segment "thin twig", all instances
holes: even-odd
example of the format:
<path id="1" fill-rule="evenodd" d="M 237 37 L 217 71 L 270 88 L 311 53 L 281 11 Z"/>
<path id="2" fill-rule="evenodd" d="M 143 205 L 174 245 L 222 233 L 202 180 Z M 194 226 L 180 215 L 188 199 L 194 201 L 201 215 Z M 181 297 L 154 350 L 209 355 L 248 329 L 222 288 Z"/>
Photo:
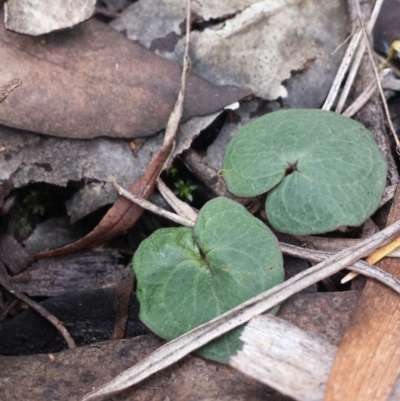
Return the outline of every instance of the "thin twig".
<path id="1" fill-rule="evenodd" d="M 19 301 L 19 300 L 15 298 L 16 299 L 14 299 L 8 303 L 9 304 L 5 306 L 0 316 L 0 322 L 4 321 L 3 320 L 8 314 L 11 310 L 12 309 L 16 306 Z"/>
<path id="2" fill-rule="evenodd" d="M 172 221 L 187 227 L 193 228 L 195 224 L 195 221 L 167 211 L 155 205 L 148 201 L 134 195 L 124 189 L 114 182 L 113 184 L 116 190 L 123 196 L 147 210 Z M 379 281 L 400 293 L 400 281 L 399 281 L 387 273 L 365 262 L 357 262 L 353 265 L 348 267 L 348 269 L 375 279 Z M 311 250 L 282 243 L 279 243 L 281 251 L 286 254 L 315 262 L 320 262 L 332 256 L 333 253 L 317 251 Z"/>
<path id="3" fill-rule="evenodd" d="M 347 267 L 348 270 L 352 270 L 351 274 L 359 275 L 360 274 L 375 279 L 400 294 L 400 281 L 396 278 L 388 273 L 368 263 L 361 261 L 357 261 Z M 334 254 L 327 252 L 316 251 L 281 243 L 279 243 L 282 253 L 287 255 L 309 260 L 312 262 L 320 262 L 327 259 Z M 345 283 L 342 279 L 341 284 Z"/>
<path id="4" fill-rule="evenodd" d="M 366 46 L 368 53 L 369 59 L 371 63 L 380 94 L 383 105 L 390 129 L 395 140 L 396 144 L 396 151 L 400 156 L 400 141 L 394 128 L 391 118 L 389 110 L 383 90 L 380 80 L 378 69 L 374 57 L 372 48 L 366 27 L 364 22 L 362 18 L 361 12 L 358 0 L 354 0 L 360 23 L 362 27 L 362 31 L 364 36 L 364 42 Z"/>
<path id="5" fill-rule="evenodd" d="M 377 85 L 377 80 L 370 83 L 354 102 L 341 114 L 350 118 L 356 114 L 368 101 L 374 93 L 376 89 Z M 387 74 L 391 72 L 390 68 L 381 71 L 379 75 L 379 79 L 382 80 Z"/>
<path id="6" fill-rule="evenodd" d="M 164 198 L 167 202 L 175 211 L 179 216 L 186 218 L 190 220 L 195 221 L 197 217 L 198 213 L 185 202 L 181 201 L 167 186 L 160 178 L 158 178 L 156 184 L 159 191 Z"/>
<path id="7" fill-rule="evenodd" d="M 186 84 L 186 77 L 190 69 L 189 48 L 190 37 L 191 19 L 190 0 L 187 0 L 188 5 L 186 9 L 186 29 L 185 44 L 183 60 L 183 69 L 181 79 L 181 88 L 173 111 L 168 122 L 164 138 L 164 146 L 165 146 L 175 141 L 175 137 L 180 123 L 183 110 L 183 102 Z M 164 165 L 168 165 L 168 161 Z"/>
<path id="8" fill-rule="evenodd" d="M 269 310 L 303 289 L 345 268 L 361 258 L 369 254 L 383 244 L 387 243 L 394 236 L 400 232 L 400 219 L 399 221 L 350 248 L 332 256 L 326 260 L 300 273 L 279 285 L 249 300 L 229 311 L 219 316 L 211 321 L 196 328 L 161 347 L 150 355 L 106 384 L 86 395 L 82 401 L 89 401 L 101 396 L 109 395 L 127 388 L 147 378 L 153 374 L 171 365 L 190 353 L 203 346 L 218 337 L 247 322 L 252 318 Z"/>
<path id="9" fill-rule="evenodd" d="M 14 290 L 13 288 L 4 278 L 3 274 L 0 274 L 0 285 L 5 289 L 11 294 L 26 304 L 38 313 L 44 318 L 50 322 L 61 334 L 71 349 L 77 347 L 73 339 L 69 333 L 60 320 L 40 305 L 31 299 L 27 296 Z"/>
<path id="10" fill-rule="evenodd" d="M 115 182 L 112 183 L 113 186 L 119 194 L 119 195 L 123 196 L 132 202 L 139 205 L 144 209 L 148 210 L 158 215 L 168 219 L 178 224 L 183 225 L 189 227 L 194 227 L 194 223 L 193 221 L 161 208 L 146 200 L 135 195 L 123 188 Z"/>
<path id="11" fill-rule="evenodd" d="M 364 54 L 365 52 L 365 45 L 362 41 L 357 51 L 345 84 L 338 102 L 335 112 L 340 113 L 342 112 L 345 103 L 356 76 Z M 383 0 L 376 0 L 370 19 L 368 23 L 368 32 L 372 32 L 374 26 L 379 13 L 383 3 Z M 360 35 L 359 38 L 361 39 L 362 34 L 361 30 L 356 32 Z"/>
<path id="12" fill-rule="evenodd" d="M 361 30 L 358 30 L 353 36 L 342 60 L 342 62 L 336 75 L 326 100 L 322 108 L 324 110 L 330 110 L 336 98 L 341 86 L 342 82 L 351 63 L 354 53 L 358 46 L 362 35 Z"/>

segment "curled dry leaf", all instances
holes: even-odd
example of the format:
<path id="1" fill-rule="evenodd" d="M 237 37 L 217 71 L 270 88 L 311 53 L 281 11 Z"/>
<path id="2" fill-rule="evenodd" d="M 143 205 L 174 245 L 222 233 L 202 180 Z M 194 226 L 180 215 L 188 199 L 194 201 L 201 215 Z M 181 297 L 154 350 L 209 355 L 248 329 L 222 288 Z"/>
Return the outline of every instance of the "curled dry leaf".
<path id="1" fill-rule="evenodd" d="M 24 83 L 23 87 L 0 108 L 0 124 L 53 136 L 75 138 L 92 138 L 101 136 L 129 138 L 152 135 L 165 127 L 174 105 L 178 93 L 181 70 L 177 64 L 162 58 L 126 38 L 103 23 L 90 19 L 71 30 L 54 32 L 44 37 L 31 37 L 17 34 L 0 27 L 0 57 L 5 80 L 12 78 L 11 73 L 20 77 Z M 187 80 L 187 94 L 185 99 L 183 121 L 191 117 L 211 114 L 249 94 L 249 90 L 232 87 L 217 87 L 191 73 Z"/>
<path id="2" fill-rule="evenodd" d="M 91 17 L 94 12 L 96 0 L 71 0 L 67 1 L 63 0 L 8 0 L 5 4 L 5 24 L 8 29 L 24 34 L 35 35 L 41 35 L 56 30 L 71 27 Z"/>

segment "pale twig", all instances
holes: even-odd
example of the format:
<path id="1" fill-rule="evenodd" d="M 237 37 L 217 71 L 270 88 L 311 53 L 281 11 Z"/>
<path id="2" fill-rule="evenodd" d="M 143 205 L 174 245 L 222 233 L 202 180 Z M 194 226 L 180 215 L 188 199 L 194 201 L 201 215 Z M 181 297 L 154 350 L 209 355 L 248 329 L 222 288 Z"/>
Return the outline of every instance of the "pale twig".
<path id="1" fill-rule="evenodd" d="M 119 195 L 123 196 L 132 202 L 139 205 L 144 209 L 148 210 L 158 215 L 168 219 L 178 224 L 190 227 L 194 227 L 194 222 L 186 218 L 180 216 L 174 213 L 167 211 L 140 197 L 135 195 L 123 188 L 115 182 L 112 183 L 113 186 L 119 194 Z"/>
<path id="2" fill-rule="evenodd" d="M 44 318 L 50 322 L 61 334 L 71 349 L 77 347 L 73 339 L 61 321 L 48 311 L 40 305 L 31 299 L 27 296 L 14 290 L 4 277 L 4 275 L 0 273 L 0 285 L 11 294 L 26 304 L 38 313 Z"/>
<path id="3" fill-rule="evenodd" d="M 159 207 L 144 199 L 132 194 L 115 183 L 113 183 L 114 187 L 120 194 L 143 208 L 152 212 L 160 216 L 168 219 L 174 222 L 190 228 L 194 227 L 196 221 L 167 211 Z M 364 262 L 358 262 L 347 268 L 349 269 L 380 281 L 396 291 L 400 293 L 400 283 L 390 275 Z M 289 245 L 283 243 L 279 243 L 281 251 L 286 254 L 315 262 L 320 262 L 332 256 L 333 253 L 317 251 L 307 249 Z M 359 243 L 363 240 L 359 240 Z"/>
<path id="4" fill-rule="evenodd" d="M 400 294 L 400 281 L 388 273 L 368 263 L 361 261 L 357 261 L 347 267 L 348 270 L 352 270 L 351 274 L 360 274 L 374 279 L 384 284 L 395 291 Z M 333 253 L 311 250 L 282 243 L 279 243 L 282 253 L 291 256 L 306 259 L 312 262 L 320 262 L 327 259 L 333 255 Z M 344 283 L 342 279 L 341 283 Z"/>
<path id="5" fill-rule="evenodd" d="M 400 141 L 394 128 L 391 118 L 389 110 L 380 80 L 378 69 L 374 57 L 372 48 L 366 27 L 362 18 L 361 11 L 359 5 L 358 0 L 354 0 L 355 2 L 359 20 L 361 24 L 364 37 L 364 42 L 366 46 L 368 53 L 369 58 L 372 66 L 376 81 L 381 97 L 382 102 L 388 122 L 391 131 L 396 143 L 396 151 L 400 156 Z"/>
<path id="6" fill-rule="evenodd" d="M 361 30 L 358 30 L 353 36 L 342 60 L 342 62 L 336 75 L 326 100 L 322 108 L 324 110 L 330 110 L 336 98 L 341 86 L 342 82 L 351 63 L 354 53 L 358 46 L 362 35 Z"/>
<path id="7" fill-rule="evenodd" d="M 350 118 L 360 110 L 368 101 L 371 97 L 375 91 L 377 87 L 377 81 L 372 81 L 359 96 L 342 114 L 342 115 Z M 387 74 L 391 72 L 390 68 L 385 70 L 381 71 L 379 75 L 381 81 Z"/>
<path id="8" fill-rule="evenodd" d="M 163 146 L 167 146 L 175 141 L 175 136 L 180 124 L 181 118 L 183 111 L 183 102 L 186 84 L 186 77 L 190 69 L 189 48 L 191 20 L 190 4 L 186 9 L 186 27 L 185 44 L 183 60 L 183 69 L 181 79 L 181 86 L 175 106 L 173 111 L 168 122 L 165 133 Z M 189 4 L 191 0 L 187 0 Z M 168 161 L 164 165 L 168 165 Z"/>
<path id="9" fill-rule="evenodd" d="M 168 203 L 175 211 L 179 216 L 186 218 L 190 220 L 195 221 L 197 217 L 198 213 L 185 202 L 181 201 L 166 185 L 159 177 L 156 182 L 157 187 L 159 191 L 164 198 Z"/>
<path id="10" fill-rule="evenodd" d="M 245 302 L 231 310 L 196 328 L 159 348 L 153 353 L 106 384 L 101 386 L 85 396 L 82 401 L 89 401 L 101 396 L 109 395 L 127 388 L 147 378 L 157 372 L 171 365 L 190 353 L 237 327 L 242 325 L 254 317 L 267 311 L 280 304 L 288 298 L 311 285 L 328 277 L 347 267 L 359 259 L 369 254 L 383 244 L 387 243 L 394 236 L 400 232 L 400 221 L 399 221 L 350 248 L 332 256 L 324 261 L 300 273 L 279 285 Z"/>
<path id="11" fill-rule="evenodd" d="M 346 82 L 344 86 L 336 108 L 335 112 L 340 113 L 342 112 L 345 103 L 356 76 L 364 54 L 365 52 L 365 44 L 366 43 L 362 42 L 357 51 L 352 65 L 347 78 Z M 383 0 L 376 0 L 371 16 L 368 23 L 368 32 L 371 33 L 374 26 L 379 13 L 383 3 Z M 361 30 L 359 30 L 360 37 L 361 39 L 362 34 Z"/>

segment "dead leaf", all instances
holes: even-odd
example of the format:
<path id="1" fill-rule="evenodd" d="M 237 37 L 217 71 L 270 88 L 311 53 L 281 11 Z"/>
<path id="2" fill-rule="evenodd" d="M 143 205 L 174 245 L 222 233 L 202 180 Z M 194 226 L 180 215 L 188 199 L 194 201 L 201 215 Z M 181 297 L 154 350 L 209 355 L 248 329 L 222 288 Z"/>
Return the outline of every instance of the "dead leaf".
<path id="1" fill-rule="evenodd" d="M 55 361 L 51 362 L 47 355 L 39 355 L 20 357 L 0 357 L 1 370 L 0 375 L 0 397 L 5 400 L 22 401 L 53 401 L 60 400 L 78 401 L 88 391 L 102 382 L 111 378 L 159 347 L 164 342 L 154 336 L 150 335 L 128 340 L 110 341 L 98 344 L 94 347 L 86 346 L 54 355 Z M 199 357 L 189 356 L 175 366 L 164 371 L 155 378 L 145 382 L 134 389 L 107 398 L 114 401 L 150 401 L 182 401 L 191 399 L 207 401 L 225 400 L 234 401 L 290 401 L 287 397 L 282 396 L 227 366 L 205 360 Z"/>
<path id="2" fill-rule="evenodd" d="M 82 140 L 46 137 L 6 127 L 0 125 L 0 147 L 4 149 L 3 155 L 0 159 L 0 204 L 13 188 L 20 188 L 32 183 L 42 182 L 65 187 L 70 182 L 86 182 L 85 186 L 74 194 L 72 198 L 67 202 L 67 209 L 73 223 L 101 207 L 114 203 L 118 197 L 110 182 L 115 180 L 125 187 L 129 187 L 143 175 L 147 164 L 153 154 L 162 146 L 164 132 L 151 137 L 136 140 L 136 149 L 132 150 L 129 140 L 120 139 L 97 138 L 90 140 Z M 194 117 L 182 126 L 177 135 L 177 141 L 173 154 L 174 158 L 190 146 L 192 140 L 218 116 L 220 111 L 209 116 L 203 117 Z"/>
<path id="3" fill-rule="evenodd" d="M 287 90 L 281 83 L 304 69 L 306 73 L 302 79 L 296 79 L 297 83 L 302 89 L 301 93 L 293 99 L 294 104 L 304 103 L 304 93 L 310 92 L 310 102 L 323 101 L 329 89 L 341 59 L 342 49 L 333 55 L 333 51 L 346 39 L 348 29 L 346 3 L 342 0 L 337 0 L 330 2 L 290 0 L 265 1 L 232 2 L 225 1 L 217 2 L 219 6 L 213 9 L 209 1 L 194 2 L 194 10 L 214 18 L 226 17 L 226 11 L 233 11 L 234 16 L 218 24 L 192 34 L 191 47 L 192 70 L 217 85 L 235 85 L 249 88 L 257 95 L 266 99 L 274 99 L 287 96 Z M 171 0 L 161 3 L 156 0 L 149 0 L 145 2 L 137 2 L 122 14 L 112 25 L 120 31 L 126 30 L 128 37 L 166 57 L 179 61 L 183 50 L 180 27 L 184 19 L 184 13 L 180 0 Z M 236 13 L 240 4 L 245 7 L 240 9 L 241 13 Z"/>
<path id="4" fill-rule="evenodd" d="M 59 248 L 41 252 L 31 255 L 35 259 L 50 258 L 80 251 L 92 247 L 100 245 L 112 238 L 123 233 L 134 225 L 143 213 L 143 209 L 139 206 L 120 196 L 95 228 L 83 238 Z M 162 147 L 152 158 L 148 164 L 144 175 L 130 187 L 130 192 L 139 196 L 147 200 L 152 195 L 156 180 L 161 173 L 167 159 L 171 152 L 173 143 Z"/>
<path id="5" fill-rule="evenodd" d="M 192 3 L 192 12 L 207 21 L 211 19 L 223 18 L 228 16 L 233 15 L 243 10 L 253 4 L 255 0 L 235 0 L 223 1 L 203 0 L 199 0 Z"/>
<path id="6" fill-rule="evenodd" d="M 122 275 L 122 268 L 117 254 L 112 249 L 99 249 L 92 251 L 69 255 L 49 260 L 42 260 L 35 263 L 27 270 L 10 278 L 10 282 L 15 290 L 33 296 L 51 297 L 74 291 L 92 290 L 104 288 L 115 288 Z"/>
<path id="7" fill-rule="evenodd" d="M 58 0 L 8 0 L 5 4 L 4 8 L 5 12 L 5 22 L 6 28 L 20 33 L 31 35 L 41 35 L 56 30 L 64 28 L 69 28 L 91 17 L 95 9 L 96 0 L 74 0 L 70 1 Z"/>
<path id="8" fill-rule="evenodd" d="M 187 12 L 188 16 L 186 25 L 185 50 L 183 58 L 184 63 L 181 75 L 180 87 L 177 98 L 167 124 L 162 146 L 152 157 L 147 166 L 144 175 L 129 188 L 130 192 L 146 200 L 150 198 L 157 180 L 167 163 L 172 154 L 175 144 L 176 137 L 183 114 L 183 107 L 185 96 L 186 81 L 190 68 L 190 61 L 188 55 L 190 28 L 190 0 L 187 3 Z M 144 211 L 140 206 L 129 201 L 125 198 L 121 196 L 108 211 L 102 219 L 93 230 L 84 237 L 77 241 L 62 247 L 39 253 L 32 257 L 36 259 L 46 258 L 63 255 L 99 245 L 116 236 L 122 234 L 134 225 Z"/>
<path id="9" fill-rule="evenodd" d="M 5 234 L 0 234 L 0 260 L 5 266 L 9 272 L 13 275 L 23 272 L 32 262 L 32 261 L 27 252 L 12 236 Z"/>
<path id="10" fill-rule="evenodd" d="M 0 103 L 2 103 L 9 95 L 13 90 L 21 85 L 23 85 L 22 84 L 21 80 L 17 79 L 13 79 L 11 80 L 3 85 L 4 86 L 0 86 Z"/>
<path id="11" fill-rule="evenodd" d="M 138 44 L 132 42 L 103 23 L 90 19 L 71 30 L 55 32 L 42 37 L 30 37 L 6 31 L 4 27 L 0 28 L 0 58 L 2 62 L 2 79 L 12 79 L 11 74 L 19 76 L 25 84 L 0 109 L 0 124 L 48 135 L 75 138 L 90 138 L 105 136 L 131 138 L 152 135 L 165 127 L 174 105 L 179 87 L 181 69 L 178 65 L 155 55 Z M 249 94 L 249 90 L 232 87 L 217 87 L 191 73 L 188 78 L 183 119 L 211 114 Z"/>
<path id="12" fill-rule="evenodd" d="M 40 355 L 9 357 L 0 356 L 0 398 L 15 401 L 79 400 L 87 391 L 120 373 L 140 360 L 164 343 L 152 335 L 127 340 L 111 341 L 54 354 L 55 360 L 51 365 L 47 355 Z M 171 367 L 159 373 L 154 377 L 122 393 L 114 395 L 109 400 L 118 401 L 129 400 L 142 401 L 153 400 L 165 401 L 169 398 L 176 401 L 194 399 L 198 400 L 261 401 L 289 401 L 289 399 L 249 379 L 225 365 L 221 365 L 195 356 L 190 356 Z M 338 344 L 357 301 L 357 292 L 303 294 L 296 295 L 282 305 L 279 315 L 297 325 L 302 329 L 320 335 L 334 344 Z M 102 318 L 93 313 L 86 322 L 86 327 L 94 328 L 98 325 L 110 326 L 114 318 L 103 314 Z M 100 299 L 102 295 L 98 294 L 100 307 L 95 306 L 95 301 L 85 300 L 97 310 L 111 310 L 112 297 L 108 297 L 109 307 L 105 306 Z M 17 329 L 15 325 L 13 329 L 8 330 L 8 337 Z M 73 320 L 73 309 L 66 321 Z M 25 333 L 20 326 L 19 331 L 21 336 Z M 1 338 L 7 335 L 3 329 Z M 33 336 L 32 331 L 26 335 Z"/>

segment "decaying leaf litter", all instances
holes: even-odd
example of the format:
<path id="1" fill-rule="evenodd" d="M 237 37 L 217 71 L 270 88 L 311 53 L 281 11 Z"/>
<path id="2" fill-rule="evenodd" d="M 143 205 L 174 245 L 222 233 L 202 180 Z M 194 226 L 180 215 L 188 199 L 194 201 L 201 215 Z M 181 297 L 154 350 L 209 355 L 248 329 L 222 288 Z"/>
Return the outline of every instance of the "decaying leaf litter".
<path id="1" fill-rule="evenodd" d="M 237 2 L 242 4 L 231 3 L 227 8 L 222 7 L 222 10 L 213 10 L 209 3 L 204 2 L 201 10 L 197 10 L 196 13 L 199 17 L 197 23 L 199 24 L 200 30 L 192 35 L 192 42 L 193 48 L 198 50 L 191 55 L 194 62 L 192 66 L 192 71 L 196 71 L 196 63 L 199 67 L 198 73 L 201 75 L 206 75 L 207 78 L 215 83 L 220 84 L 224 82 L 217 80 L 222 74 L 220 69 L 219 71 L 218 63 L 215 63 L 215 68 L 211 68 L 209 63 L 207 69 L 203 66 L 207 64 L 207 60 L 212 60 L 212 57 L 221 53 L 221 51 L 217 41 L 215 49 L 206 41 L 216 37 L 210 30 L 216 30 L 218 33 L 218 28 L 215 29 L 218 24 L 209 28 L 201 27 L 202 19 L 212 18 L 213 12 L 220 12 L 219 16 L 223 15 L 225 19 L 228 14 L 228 19 L 220 24 L 219 26 L 222 31 L 224 40 L 228 40 L 232 37 L 236 37 L 238 43 L 241 44 L 241 40 L 245 41 L 240 34 L 243 30 L 245 38 L 251 30 L 251 23 L 249 26 L 249 21 L 254 22 L 257 27 L 261 24 L 262 26 L 262 19 L 261 15 L 269 20 L 276 19 L 276 24 L 280 23 L 280 29 L 283 33 L 282 26 L 282 19 L 290 20 L 289 16 L 287 15 L 283 17 L 278 15 L 280 10 L 285 10 L 285 5 L 289 8 L 296 7 L 296 4 L 292 2 L 291 3 L 285 2 L 285 4 L 280 4 L 281 8 L 272 10 L 265 8 L 261 8 L 262 12 L 259 15 L 259 19 L 252 21 L 251 17 L 258 8 L 249 3 L 256 3 L 254 2 Z M 309 53 L 305 52 L 302 56 L 305 54 L 311 57 L 301 62 L 299 67 L 287 70 L 284 72 L 289 78 L 291 73 L 295 69 L 298 73 L 295 75 L 285 83 L 289 94 L 286 99 L 278 99 L 278 101 L 273 102 L 260 99 L 256 99 L 249 103 L 244 103 L 243 106 L 245 109 L 244 114 L 249 113 L 247 118 L 253 118 L 258 115 L 261 115 L 272 109 L 276 110 L 283 106 L 302 107 L 309 106 L 304 93 L 308 93 L 312 108 L 313 107 L 320 107 L 325 97 L 341 59 L 340 52 L 334 68 L 332 66 L 334 65 L 332 58 L 328 52 L 323 53 L 321 49 L 317 47 L 317 51 L 314 52 L 315 60 L 313 58 Z M 16 168 L 14 171 L 18 173 L 19 170 L 25 170 L 25 178 L 22 178 L 19 186 L 24 187 L 28 182 L 37 181 L 43 181 L 43 176 L 47 177 L 47 173 L 51 173 L 52 164 L 45 161 L 37 159 L 29 159 L 29 155 L 25 155 L 29 160 L 27 164 L 24 162 L 16 163 Z M 82 170 L 86 170 L 87 166 L 86 165 L 78 169 L 78 173 L 74 176 L 79 178 L 75 181 L 79 181 L 83 179 L 96 189 L 91 192 L 94 193 L 99 193 L 99 188 L 102 189 L 107 185 L 109 187 L 103 192 L 103 199 L 107 197 L 110 191 L 112 191 L 110 184 L 115 178 L 117 182 L 121 183 L 126 187 L 131 185 L 131 182 L 124 183 L 123 181 L 119 180 L 117 174 L 112 174 L 106 175 L 104 174 L 102 179 L 86 177 L 85 175 L 86 171 L 81 175 L 78 174 L 82 174 Z M 172 42 L 177 46 L 172 47 L 176 49 L 176 58 L 181 59 L 180 55 L 182 51 L 182 46 L 179 42 L 179 38 L 174 37 L 174 35 L 168 35 L 171 31 L 165 33 L 165 40 L 161 37 L 157 37 L 151 40 L 150 49 L 161 54 L 163 53 L 159 50 L 165 45 L 167 49 L 171 49 L 171 43 L 170 39 L 172 38 Z M 235 117 L 242 113 L 242 106 L 237 112 L 229 112 L 229 118 L 226 122 L 223 130 L 225 130 L 225 126 L 228 127 L 232 135 L 238 123 L 242 124 L 239 118 Z M 242 80 L 243 76 L 242 72 L 234 68 L 233 68 L 231 76 L 227 70 L 223 79 L 233 80 L 233 83 L 229 82 L 231 84 L 241 87 L 244 81 Z M 73 140 L 63 140 L 51 138 L 47 138 L 42 136 L 37 136 L 37 150 L 40 150 L 41 143 L 45 144 L 45 141 L 54 139 L 56 141 L 61 141 L 58 143 L 67 143 L 67 148 L 75 143 Z M 125 141 L 121 140 L 121 148 L 125 143 L 126 149 L 129 145 L 129 149 L 136 148 L 138 155 L 142 144 L 146 144 L 146 141 L 142 142 L 135 140 L 133 142 L 129 140 Z M 312 79 L 314 84 L 317 76 L 321 79 L 321 83 L 318 87 L 318 97 L 314 93 L 306 90 L 311 86 L 306 84 L 308 79 Z M 283 95 L 285 88 L 280 83 L 272 82 L 270 100 L 272 100 L 276 93 Z M 8 175 L 4 181 L 3 190 L 4 194 L 9 194 L 11 190 L 19 185 L 13 185 L 13 179 Z M 348 27 L 344 27 L 337 35 L 344 35 L 339 42 L 332 45 L 332 51 L 344 40 L 346 36 L 345 34 Z M 285 42 L 281 40 L 281 36 L 276 38 L 276 43 L 278 50 L 285 49 Z M 217 160 L 214 166 L 217 170 L 221 168 L 221 165 L 223 150 L 220 150 L 219 163 Z M 325 58 L 320 55 L 325 55 L 327 62 L 325 66 L 328 64 L 329 68 L 322 68 L 318 62 Z M 25 138 L 35 138 L 35 136 L 29 133 L 21 132 L 21 137 L 24 141 Z M 72 180 L 68 177 L 68 172 L 61 175 L 64 183 L 68 183 Z M 115 143 L 115 140 L 111 142 L 104 138 L 98 140 L 100 141 L 104 141 L 102 145 L 107 149 L 108 143 Z M 86 206 L 85 212 L 81 213 L 84 215 L 96 209 L 98 206 L 91 208 Z M 88 199 L 88 194 L 90 200 L 90 190 L 84 193 L 85 187 L 83 187 L 81 193 Z M 336 9 L 342 9 L 347 16 L 344 4 L 340 4 Z M 198 39 L 196 35 L 201 36 L 201 32 L 206 32 L 204 39 Z M 174 27 L 179 27 L 183 21 L 181 18 L 177 23 L 174 23 Z M 19 133 L 15 128 L 13 129 L 5 128 L 17 135 Z M 49 152 L 51 155 L 51 145 L 57 147 L 57 142 L 53 142 L 53 144 L 49 145 Z M 208 72 L 201 74 L 202 68 L 211 71 L 209 76 Z M 197 63 L 197 54 L 201 54 L 204 59 L 200 59 Z M 107 161 L 106 157 L 98 166 L 104 165 Z M 143 162 L 143 171 L 146 164 L 151 156 L 149 156 L 147 160 Z M 97 205 L 103 205 L 111 201 L 110 200 L 101 202 Z M 204 55 L 204 49 L 209 50 L 209 56 Z M 315 14 L 315 10 L 311 9 L 306 11 L 306 12 Z M 202 130 L 202 124 L 200 127 L 194 135 L 196 135 Z M 299 32 L 304 33 L 304 26 L 299 28 Z M 269 54 L 274 54 L 274 50 L 268 48 Z M 210 155 L 211 153 L 206 155 L 208 160 L 213 159 Z M 243 48 L 239 46 L 238 53 L 243 52 Z M 305 102 L 303 105 L 295 102 L 303 100 Z M 20 145 L 15 148 L 20 150 L 25 147 Z M 9 161 L 13 159 L 8 156 L 4 158 Z M 19 122 L 8 125 L 15 127 Z M 186 140 L 187 146 L 190 145 L 190 139 Z M 220 180 L 215 173 L 214 180 Z M 244 96 L 251 91 L 240 93 Z M 161 136 L 160 135 L 158 147 L 162 141 Z M 42 174 L 42 178 L 39 178 L 38 170 Z M 7 144 L 6 139 L 10 137 L 9 134 L 5 140 L 5 148 Z M 47 131 L 39 130 L 40 133 L 47 133 Z M 249 84 L 246 86 L 251 88 L 250 80 L 248 80 Z M 133 5 L 132 8 L 140 4 L 140 2 Z M 260 85 L 258 85 L 259 89 L 265 89 Z M 315 90 L 316 85 L 312 85 L 312 89 Z M 204 126 L 210 123 L 208 122 L 203 122 Z M 214 118 L 210 115 L 209 120 L 210 121 Z M 25 127 L 25 129 L 31 130 L 31 127 Z M 96 170 L 101 172 L 101 166 Z M 113 192 L 114 200 L 117 194 Z M 316 104 L 318 100 L 318 104 L 312 105 L 313 100 Z M 254 44 L 250 46 L 250 48 L 255 48 Z M 193 170 L 196 170 L 196 166 L 192 166 Z M 179 31 L 179 33 L 182 37 L 183 32 Z M 284 71 L 284 68 L 279 68 L 280 71 Z M 196 48 L 197 43 L 200 43 L 198 48 Z M 184 5 L 180 8 L 184 11 Z M 248 59 L 252 59 L 252 57 L 248 55 Z M 253 88 L 253 92 L 257 93 L 257 91 Z M 231 7 L 236 8 L 233 12 Z M 92 141 L 88 141 L 85 143 L 92 143 Z M 227 115 L 226 111 L 222 116 Z M 54 177 L 49 179 L 57 180 Z M 290 65 L 287 61 L 285 65 Z M 237 100 L 239 100 L 240 96 L 237 96 Z M 138 141 L 139 146 L 135 145 Z M 255 84 L 257 87 L 257 78 Z M 12 97 L 6 100 L 8 102 Z M 79 213 L 76 218 L 79 219 Z M 118 20 L 113 23 L 117 24 Z M 312 72 L 316 75 L 313 77 Z M 219 112 L 216 108 L 214 111 Z M 228 32 L 231 28 L 232 32 Z M 256 67 L 254 71 L 258 71 Z M 270 75 L 274 75 L 273 71 Z M 237 77 L 237 81 L 235 81 L 235 77 Z M 288 103 L 291 101 L 293 102 L 292 104 Z M 53 129 L 50 127 L 45 129 Z M 80 143 L 84 141 L 76 141 Z M 12 191 L 10 195 L 14 195 Z M 274 71 L 274 70 L 271 66 L 271 70 Z M 297 91 L 297 99 L 296 96 L 296 89 Z M 188 102 L 187 97 L 185 102 Z M 144 38 L 143 41 L 148 40 Z M 114 158 L 117 160 L 118 156 Z M 104 192 L 108 194 L 105 196 Z M 169 57 L 173 57 L 170 54 Z M 280 79 L 286 79 L 281 77 Z M 133 183 L 136 180 L 132 180 Z"/>

